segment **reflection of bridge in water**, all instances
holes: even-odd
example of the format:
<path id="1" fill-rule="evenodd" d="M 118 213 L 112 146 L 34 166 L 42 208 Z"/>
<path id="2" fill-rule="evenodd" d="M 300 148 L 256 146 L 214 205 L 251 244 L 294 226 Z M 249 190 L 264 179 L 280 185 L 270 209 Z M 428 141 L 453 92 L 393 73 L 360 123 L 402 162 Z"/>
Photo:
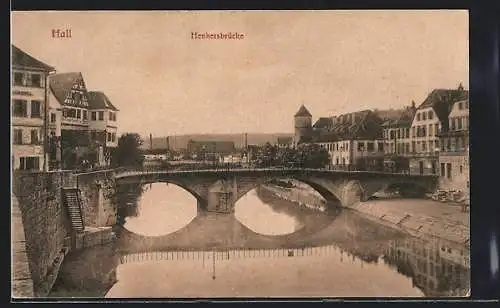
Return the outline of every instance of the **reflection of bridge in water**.
<path id="1" fill-rule="evenodd" d="M 290 249 L 285 248 L 271 249 L 241 249 L 202 251 L 158 251 L 138 253 L 128 254 L 120 256 L 120 263 L 123 264 L 139 262 L 158 261 L 183 261 L 190 260 L 203 262 L 207 260 L 214 261 L 220 261 L 236 259 L 272 258 L 309 257 L 308 256 L 316 257 L 346 256 L 352 256 L 336 245 L 326 245 L 328 246 L 309 247 Z"/>
<path id="2" fill-rule="evenodd" d="M 121 227 L 116 230 L 117 236 L 117 248 L 122 255 L 152 251 L 197 251 L 253 249 L 271 249 L 275 248 L 288 249 L 300 249 L 304 247 L 314 247 L 328 245 L 333 243 L 352 246 L 353 248 L 380 243 L 385 243 L 392 239 L 407 236 L 405 233 L 376 223 L 352 212 L 346 211 L 341 211 L 328 216 L 320 213 L 316 216 L 311 216 L 302 229 L 290 234 L 273 236 L 259 234 L 248 228 L 238 221 L 234 215 L 223 215 L 211 214 L 198 216 L 189 224 L 176 232 L 162 236 L 153 237 L 136 234 Z"/>

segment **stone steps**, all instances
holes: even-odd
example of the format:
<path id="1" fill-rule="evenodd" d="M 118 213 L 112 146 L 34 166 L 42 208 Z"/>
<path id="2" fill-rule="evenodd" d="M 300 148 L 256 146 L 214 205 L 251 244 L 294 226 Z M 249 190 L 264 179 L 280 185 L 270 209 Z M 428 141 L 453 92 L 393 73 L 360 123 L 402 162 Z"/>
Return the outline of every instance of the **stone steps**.
<path id="1" fill-rule="evenodd" d="M 64 194 L 65 198 L 64 202 L 66 206 L 67 210 L 73 230 L 77 232 L 84 232 L 84 224 L 82 219 L 79 205 L 80 201 L 77 194 L 77 190 L 72 189 L 70 190 L 65 190 Z"/>

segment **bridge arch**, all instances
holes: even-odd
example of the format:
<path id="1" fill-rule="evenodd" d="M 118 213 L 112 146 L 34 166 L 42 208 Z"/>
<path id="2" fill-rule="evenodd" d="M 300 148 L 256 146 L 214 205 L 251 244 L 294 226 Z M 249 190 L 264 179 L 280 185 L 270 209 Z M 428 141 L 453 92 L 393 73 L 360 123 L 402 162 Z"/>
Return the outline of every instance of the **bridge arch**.
<path id="1" fill-rule="evenodd" d="M 206 209 L 207 205 L 206 199 L 204 198 L 205 194 L 204 189 L 205 188 L 190 184 L 185 182 L 180 179 L 162 177 L 160 178 L 152 178 L 144 179 L 138 176 L 133 179 L 129 179 L 123 182 L 117 181 L 115 182 L 117 186 L 121 185 L 125 185 L 133 183 L 139 184 L 142 188 L 146 185 L 158 183 L 162 183 L 175 185 L 181 188 L 193 196 L 197 201 L 198 207 L 202 209 Z"/>
<path id="2" fill-rule="evenodd" d="M 268 184 L 275 180 L 286 180 L 291 179 L 300 182 L 309 186 L 322 196 L 327 202 L 326 205 L 328 206 L 337 205 L 341 203 L 341 196 L 322 185 L 306 178 L 291 176 L 287 177 L 279 176 L 271 176 L 260 179 L 256 181 L 241 181 L 242 183 L 238 185 L 238 191 L 233 203 L 236 204 L 242 197 L 246 195 L 251 191 L 257 188 L 262 185 Z"/>

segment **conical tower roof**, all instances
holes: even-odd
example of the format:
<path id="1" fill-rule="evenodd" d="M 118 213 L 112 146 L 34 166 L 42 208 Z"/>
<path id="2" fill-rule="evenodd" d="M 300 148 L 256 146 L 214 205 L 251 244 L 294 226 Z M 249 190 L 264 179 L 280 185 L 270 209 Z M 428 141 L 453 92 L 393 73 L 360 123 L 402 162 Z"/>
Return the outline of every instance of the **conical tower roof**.
<path id="1" fill-rule="evenodd" d="M 301 106 L 298 111 L 295 115 L 294 117 L 306 117 L 304 116 L 312 117 L 311 113 L 308 111 L 304 105 L 301 105 Z"/>

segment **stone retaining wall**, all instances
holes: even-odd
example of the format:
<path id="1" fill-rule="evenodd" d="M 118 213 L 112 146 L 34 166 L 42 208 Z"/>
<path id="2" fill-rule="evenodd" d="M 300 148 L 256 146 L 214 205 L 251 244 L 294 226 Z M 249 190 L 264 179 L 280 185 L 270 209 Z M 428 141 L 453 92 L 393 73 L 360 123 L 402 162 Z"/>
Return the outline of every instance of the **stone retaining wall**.
<path id="1" fill-rule="evenodd" d="M 56 280 L 52 275 L 53 271 L 58 259 L 63 251 L 65 239 L 69 232 L 69 224 L 65 210 L 62 205 L 61 195 L 62 177 L 56 173 L 37 173 L 15 172 L 13 178 L 13 194 L 17 199 L 21 213 L 23 229 L 26 241 L 25 243 L 29 268 L 34 287 L 34 293 L 37 295 L 43 292 L 47 283 L 50 285 Z M 13 260 L 14 264 L 23 260 Z"/>

